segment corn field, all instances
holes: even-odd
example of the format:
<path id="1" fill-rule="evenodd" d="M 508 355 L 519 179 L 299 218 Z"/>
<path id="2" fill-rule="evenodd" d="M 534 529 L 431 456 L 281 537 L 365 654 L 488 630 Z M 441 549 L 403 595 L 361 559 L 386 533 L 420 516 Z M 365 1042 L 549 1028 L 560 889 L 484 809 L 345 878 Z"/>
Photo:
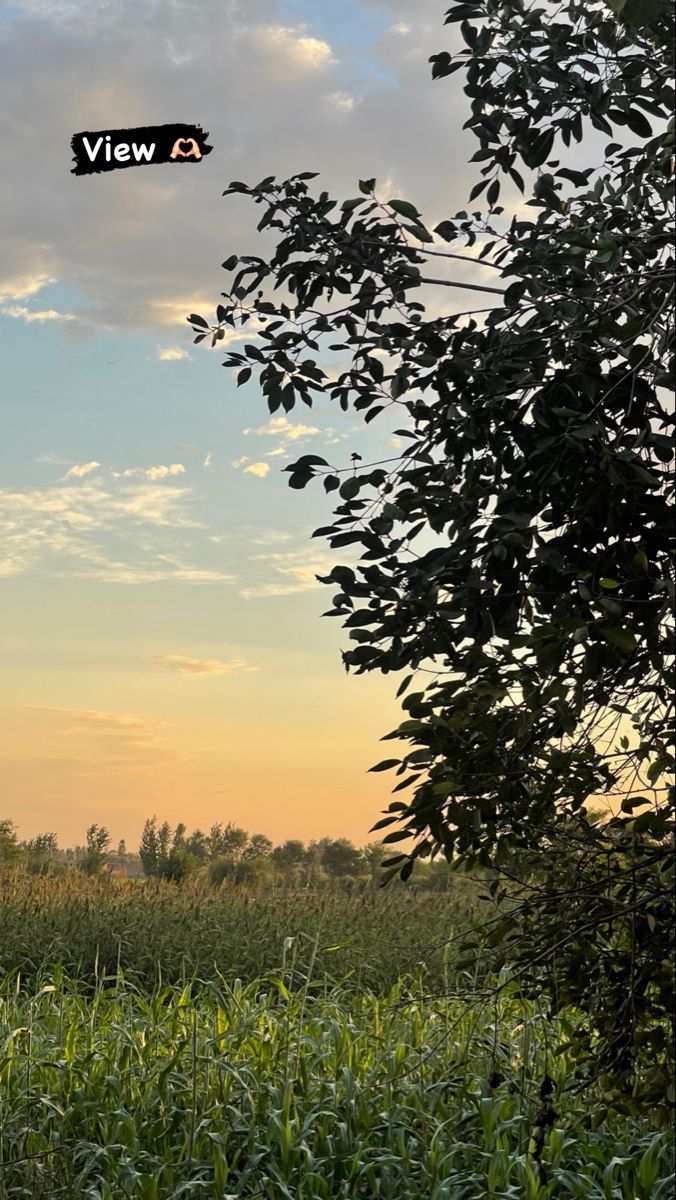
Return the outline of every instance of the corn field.
<path id="1" fill-rule="evenodd" d="M 576 1198 L 594 1200 L 671 1200 L 674 1184 L 673 1144 L 668 1133 L 638 1119 L 620 1118 L 605 1108 L 601 1091 L 581 1090 L 573 1048 L 578 1014 L 552 1015 L 519 997 L 507 979 L 489 981 L 458 966 L 451 941 L 426 962 L 413 960 L 442 928 L 451 933 L 465 901 L 400 898 L 278 898 L 278 909 L 230 896 L 97 885 L 5 880 L 2 949 L 6 968 L 0 991 L 0 1200 L 180 1200 L 451 1200 Z M 413 964 L 388 985 L 397 953 Z M 9 968 L 6 960 L 21 947 L 29 969 Z M 209 962 L 221 920 L 222 965 Z M 51 964 L 46 954 L 47 928 L 55 932 Z M 237 961 L 248 967 L 245 978 L 227 966 Z M 133 924 L 145 914 L 145 940 Z M 167 928 L 159 931 L 164 904 Z M 374 954 L 370 971 L 361 959 Z M 332 940 L 334 922 L 343 938 Z M 263 965 L 276 954 L 275 968 Z"/>
<path id="2" fill-rule="evenodd" d="M 210 977 L 214 970 L 248 981 L 278 967 L 285 938 L 299 933 L 319 938 L 316 971 L 324 969 L 350 987 L 386 991 L 424 960 L 431 986 L 441 985 L 443 954 L 436 949 L 463 928 L 486 906 L 480 897 L 485 888 L 468 877 L 458 877 L 449 893 L 417 893 L 402 888 L 368 889 L 353 895 L 331 890 L 308 895 L 299 892 L 263 890 L 259 894 L 233 889 L 97 878 L 86 881 L 76 870 L 65 877 L 32 877 L 19 871 L 0 875 L 0 971 L 20 971 L 24 978 L 33 977 L 56 962 L 72 977 L 90 980 L 95 972 L 115 971 L 120 965 L 150 986 L 197 976 Z M 322 947 L 333 946 L 328 957 Z"/>

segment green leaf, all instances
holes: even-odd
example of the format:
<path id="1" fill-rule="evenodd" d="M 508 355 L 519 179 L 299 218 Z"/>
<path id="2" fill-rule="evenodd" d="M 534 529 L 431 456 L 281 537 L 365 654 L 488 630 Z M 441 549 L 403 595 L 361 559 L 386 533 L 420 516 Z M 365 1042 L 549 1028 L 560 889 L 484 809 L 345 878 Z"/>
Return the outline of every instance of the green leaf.
<path id="1" fill-rule="evenodd" d="M 622 626 L 617 625 L 605 626 L 601 625 L 597 627 L 599 635 L 607 642 L 624 650 L 629 651 L 633 651 L 637 646 L 636 638 L 632 631 Z"/>
<path id="2" fill-rule="evenodd" d="M 381 762 L 370 768 L 370 772 L 379 772 L 391 769 L 400 765 L 400 760 L 396 759 L 388 759 Z"/>
<path id="3" fill-rule="evenodd" d="M 452 221 L 446 220 L 434 227 L 434 232 L 445 241 L 448 242 L 455 240 L 458 232 L 456 223 Z"/>
<path id="4" fill-rule="evenodd" d="M 607 5 L 620 19 L 628 24 L 639 27 L 652 25 L 657 19 L 670 13 L 670 0 L 606 0 Z"/>
<path id="5" fill-rule="evenodd" d="M 499 197 L 500 191 L 500 184 L 499 180 L 495 179 L 491 182 L 487 191 L 486 198 L 488 203 L 491 208 L 495 206 Z"/>
<path id="6" fill-rule="evenodd" d="M 386 835 L 382 840 L 384 845 L 398 842 L 404 840 L 410 840 L 412 835 L 411 830 L 406 829 L 404 830 L 399 830 Z"/>
<path id="7" fill-rule="evenodd" d="M 621 811 L 625 813 L 631 813 L 635 808 L 640 807 L 649 803 L 649 800 L 643 796 L 639 796 L 637 797 L 625 797 L 621 804 Z"/>
<path id="8" fill-rule="evenodd" d="M 371 826 L 370 832 L 374 832 L 380 829 L 387 827 L 396 822 L 400 818 L 391 815 L 381 819 Z"/>
<path id="9" fill-rule="evenodd" d="M 414 221 L 418 221 L 420 217 L 420 213 L 414 205 L 407 201 L 398 199 L 393 199 L 388 202 L 391 209 L 396 213 L 406 218 Z"/>
<path id="10" fill-rule="evenodd" d="M 343 499 L 348 501 L 356 497 L 360 490 L 362 481 L 357 477 L 350 477 L 344 481 L 340 488 L 340 494 Z"/>

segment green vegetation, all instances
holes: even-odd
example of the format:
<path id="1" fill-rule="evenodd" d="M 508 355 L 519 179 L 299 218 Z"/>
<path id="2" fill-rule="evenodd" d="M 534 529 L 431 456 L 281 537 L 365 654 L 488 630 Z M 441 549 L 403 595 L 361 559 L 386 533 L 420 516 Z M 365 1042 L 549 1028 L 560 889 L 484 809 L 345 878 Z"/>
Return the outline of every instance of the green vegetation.
<path id="1" fill-rule="evenodd" d="M 305 453 L 286 467 L 293 490 L 321 483 L 336 505 L 314 533 L 342 558 L 321 580 L 331 587 L 329 613 L 346 628 L 345 667 L 396 675 L 405 718 L 390 734 L 393 749 L 372 770 L 393 772 L 393 801 L 377 825 L 389 847 L 388 874 L 406 880 L 436 856 L 496 871 L 496 896 L 515 901 L 515 920 L 496 925 L 492 949 L 533 998 L 557 1008 L 571 1003 L 586 1015 L 590 1074 L 602 1073 L 617 1102 L 647 1110 L 676 1098 L 673 1045 L 674 793 L 673 669 L 674 649 L 673 391 L 674 367 L 674 5 L 667 0 L 454 0 L 446 14 L 446 44 L 430 61 L 443 98 L 450 75 L 463 80 L 476 180 L 461 211 L 424 215 L 411 199 L 388 195 L 375 178 L 363 178 L 352 196 L 335 200 L 307 170 L 288 178 L 231 183 L 227 191 L 257 205 L 258 253 L 226 253 L 226 288 L 211 320 L 192 313 L 195 341 L 221 345 L 239 387 L 253 378 L 271 414 L 322 401 L 375 423 L 398 422 L 394 454 L 368 440 L 350 459 Z M 589 814 L 606 797 L 602 821 Z M 642 1078 L 646 1053 L 654 1067 Z"/>
<path id="2" fill-rule="evenodd" d="M 314 977 L 339 977 L 350 991 L 365 988 L 381 995 L 396 985 L 401 976 L 422 970 L 425 987 L 440 989 L 444 983 L 443 943 L 463 930 L 487 905 L 477 897 L 485 890 L 478 881 L 458 877 L 450 891 L 440 894 L 415 893 L 410 889 L 371 889 L 351 894 L 337 888 L 315 893 L 264 889 L 255 893 L 228 886 L 216 889 L 197 883 L 178 886 L 165 882 L 86 879 L 76 871 L 62 877 L 32 877 L 20 872 L 0 873 L 0 972 L 18 973 L 32 984 L 57 963 L 72 977 L 90 985 L 97 972 L 111 974 L 120 966 L 146 988 L 152 988 L 161 980 L 183 982 L 194 976 L 209 980 L 215 972 L 250 982 L 279 965 L 287 938 L 301 936 L 319 939 Z"/>
<path id="3" fill-rule="evenodd" d="M 333 609 L 349 631 L 348 668 L 398 673 L 406 719 L 390 736 L 400 747 L 373 769 L 397 771 L 396 796 L 381 822 L 394 892 L 374 888 L 379 848 L 362 852 L 341 839 L 277 846 L 228 824 L 203 833 L 148 820 L 138 853 L 145 881 L 106 879 L 104 869 L 127 862 L 126 848 L 111 856 L 107 829 L 92 824 L 69 872 L 50 834 L 20 846 L 10 823 L 0 822 L 0 968 L 0 1198 L 285 1200 L 666 1200 L 674 1194 L 674 1149 L 667 1123 L 674 1104 L 673 747 L 669 709 L 673 630 L 670 410 L 673 174 L 673 11 L 665 0 L 565 0 L 555 7 L 507 0 L 463 0 L 448 10 L 456 44 L 432 58 L 435 79 L 464 70 L 479 177 L 465 210 L 429 229 L 413 202 L 381 197 L 369 178 L 341 205 L 307 186 L 312 173 L 229 187 L 263 207 L 259 228 L 277 231 L 270 258 L 230 255 L 223 266 L 236 274 L 213 323 L 192 314 L 197 342 L 255 322 L 252 341 L 226 358 L 244 384 L 255 372 L 272 414 L 322 394 L 370 419 L 395 406 L 405 449 L 397 461 L 335 465 L 309 454 L 288 467 L 294 489 L 319 477 L 340 498 L 333 523 L 318 531 L 335 548 L 361 552 L 360 562 L 332 569 Z M 481 307 L 428 311 L 420 300 L 428 284 L 482 292 Z M 472 276 L 448 279 L 443 261 L 460 259 Z M 587 133 L 584 168 L 569 154 Z M 511 213 L 498 203 L 512 185 Z M 339 372 L 323 369 L 336 352 Z"/>
<path id="4" fill-rule="evenodd" d="M 416 895 L 402 889 L 359 898 L 327 893 L 318 900 L 289 896 L 261 903 L 239 894 L 88 879 L 45 880 L 12 874 L 4 879 L 2 949 L 6 975 L 0 993 L 0 1200 L 122 1200 L 172 1200 L 187 1196 L 220 1200 L 452 1200 L 576 1198 L 594 1200 L 669 1200 L 674 1179 L 673 1143 L 649 1118 L 613 1112 L 600 1084 L 583 1088 L 575 1044 L 585 1020 L 572 1009 L 555 1016 L 537 1003 L 520 999 L 513 984 L 483 977 L 479 963 L 463 969 L 452 945 L 433 950 L 433 936 L 450 936 L 469 915 L 466 899 Z M 23 961 L 27 978 L 7 966 Z"/>
<path id="5" fill-rule="evenodd" d="M 0 869 L 12 867 L 32 875 L 64 876 L 74 868 L 90 877 L 107 874 L 180 883 L 207 880 L 216 887 L 225 882 L 250 888 L 296 887 L 317 889 L 338 884 L 349 889 L 382 882 L 381 864 L 387 848 L 377 841 L 360 848 L 345 838 L 326 837 L 306 844 L 299 839 L 288 839 L 277 846 L 260 833 L 251 834 L 231 822 L 213 824 L 207 834 L 197 827 L 191 833 L 182 821 L 174 828 L 154 817 L 144 823 L 138 853 L 128 851 L 124 838 L 113 851 L 108 829 L 95 823 L 87 829 L 85 845 L 61 850 L 55 833 L 45 833 L 21 842 L 12 820 L 0 820 Z M 448 886 L 449 872 L 445 862 L 425 863 L 415 878 L 417 887 L 443 891 Z"/>

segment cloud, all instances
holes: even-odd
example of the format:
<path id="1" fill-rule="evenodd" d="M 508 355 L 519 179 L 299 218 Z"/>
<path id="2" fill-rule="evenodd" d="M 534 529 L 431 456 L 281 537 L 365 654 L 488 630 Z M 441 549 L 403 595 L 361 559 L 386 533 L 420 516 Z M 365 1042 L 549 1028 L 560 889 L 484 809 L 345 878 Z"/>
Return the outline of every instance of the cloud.
<path id="1" fill-rule="evenodd" d="M 32 297 L 49 285 L 55 282 L 54 278 L 45 274 L 30 274 L 29 272 L 12 277 L 7 277 L 0 280 L 0 303 L 4 304 L 9 300 L 22 300 Z"/>
<path id="2" fill-rule="evenodd" d="M 211 452 L 207 452 L 204 458 L 203 463 L 203 468 L 209 470 L 213 468 L 213 456 Z"/>
<path id="3" fill-rule="evenodd" d="M 116 713 L 103 710 L 49 706 L 39 707 L 35 706 L 30 711 L 43 712 L 53 718 L 58 725 L 60 733 L 67 736 L 86 734 L 91 736 L 106 754 L 134 760 L 161 754 L 167 728 L 164 723 L 153 722 L 132 713 Z"/>
<path id="4" fill-rule="evenodd" d="M 50 465 L 69 466 L 69 460 L 61 456 L 58 452 L 52 451 L 47 451 L 37 455 L 34 461 L 40 464 Z"/>
<path id="5" fill-rule="evenodd" d="M 148 313 L 148 323 L 156 325 L 169 327 L 174 326 L 180 326 L 184 331 L 188 329 L 187 316 L 192 313 L 208 315 L 213 306 L 213 298 L 202 295 L 198 297 L 192 296 L 183 297 L 152 298 L 150 302 L 150 309 Z M 243 336 L 241 332 L 232 330 L 232 334 L 239 338 Z M 228 336 L 224 339 L 227 343 Z"/>
<path id="6" fill-rule="evenodd" d="M 288 542 L 291 538 L 292 534 L 286 530 L 268 529 L 259 532 L 256 536 L 249 536 L 247 539 L 255 544 L 266 545 L 275 545 Z"/>
<path id="7" fill-rule="evenodd" d="M 72 314 L 65 314 L 55 310 L 29 310 L 27 307 L 18 305 L 10 305 L 0 308 L 0 312 L 5 315 L 15 319 L 22 319 L 27 323 L 56 321 L 67 322 L 77 320 Z"/>
<path id="8" fill-rule="evenodd" d="M 37 571 L 44 575 L 79 577 L 106 582 L 133 584 L 172 580 L 190 583 L 232 582 L 233 574 L 209 560 L 208 536 L 191 511 L 193 497 L 190 489 L 147 483 L 124 483 L 111 487 L 85 479 L 75 485 L 64 485 L 18 491 L 0 490 L 0 576 L 14 577 Z M 185 561 L 182 530 L 191 529 L 191 552 L 207 556 L 207 561 Z"/>
<path id="9" fill-rule="evenodd" d="M 300 30 L 285 26 L 270 26 L 263 29 L 259 35 L 259 40 L 265 48 L 271 50 L 274 56 L 293 63 L 297 67 L 313 72 L 322 70 L 335 61 L 329 44 L 325 41 L 306 35 L 304 28 Z"/>
<path id="10" fill-rule="evenodd" d="M 128 468 L 120 472 L 111 472 L 114 479 L 126 479 L 143 477 L 152 482 L 165 479 L 171 478 L 185 474 L 185 467 L 180 462 L 168 465 L 160 465 L 144 468 Z"/>
<path id="11" fill-rule="evenodd" d="M 65 479 L 74 478 L 82 478 L 87 476 L 99 469 L 101 465 L 98 461 L 91 461 L 87 463 L 74 465 L 66 472 Z"/>
<path id="12" fill-rule="evenodd" d="M 174 477 L 185 473 L 185 467 L 181 464 L 175 463 L 167 466 L 161 465 L 147 468 L 144 473 L 148 480 L 153 481 L 170 477 Z"/>
<path id="13" fill-rule="evenodd" d="M 408 195 L 433 222 L 464 206 L 470 170 L 458 170 L 475 145 L 470 135 L 459 132 L 468 110 L 458 77 L 433 85 L 427 58 L 449 44 L 438 0 L 419 0 L 411 33 L 387 31 L 410 18 L 410 1 L 357 0 L 381 28 L 377 39 L 342 38 L 339 53 L 322 30 L 322 5 L 312 10 L 312 29 L 279 17 L 281 6 L 274 0 L 246 5 L 215 0 L 163 6 L 160 28 L 155 0 L 14 0 L 3 19 L 0 43 L 0 129 L 6 161 L 13 164 L 0 185 L 0 303 L 20 305 L 55 280 L 76 293 L 67 315 L 100 328 L 167 330 L 184 324 L 188 312 L 210 313 L 225 281 L 220 265 L 227 251 L 259 251 L 251 236 L 256 217 L 249 204 L 221 197 L 224 184 L 234 177 L 254 182 L 272 173 L 282 178 L 293 171 L 316 170 L 322 174 L 315 186 L 339 197 L 355 195 L 356 181 L 366 175 L 392 179 L 393 195 Z M 166 122 L 168 113 L 192 113 L 208 127 L 214 152 L 195 170 L 162 165 L 83 178 L 70 176 L 68 137 L 77 129 Z M 72 331 L 76 322 L 48 319 Z M 60 308 L 44 303 L 38 309 L 48 314 Z M 270 114 L 275 113 L 275 137 L 270 137 Z"/>
<path id="14" fill-rule="evenodd" d="M 350 111 L 355 107 L 355 98 L 344 92 L 338 91 L 328 96 L 329 102 L 335 107 L 339 109 Z"/>
<path id="15" fill-rule="evenodd" d="M 293 442 L 306 439 L 319 433 L 319 427 L 292 422 L 285 416 L 273 417 L 264 424 L 256 427 L 245 428 L 243 432 L 248 435 L 280 437 L 283 442 Z"/>
<path id="16" fill-rule="evenodd" d="M 328 574 L 335 564 L 334 560 L 322 555 L 309 555 L 306 550 L 282 552 L 271 552 L 255 556 L 254 561 L 264 564 L 264 573 L 258 581 L 242 590 L 241 595 L 247 599 L 284 596 L 307 591 L 320 587 L 317 576 Z"/>
<path id="17" fill-rule="evenodd" d="M 159 361 L 166 362 L 172 362 L 190 360 L 190 355 L 185 349 L 174 346 L 168 347 L 157 347 L 155 356 Z"/>
<path id="18" fill-rule="evenodd" d="M 265 462 L 251 462 L 248 456 L 243 456 L 231 462 L 231 466 L 236 470 L 242 470 L 244 474 L 251 474 L 260 478 L 264 478 L 269 474 L 270 468 L 270 464 Z"/>
<path id="19" fill-rule="evenodd" d="M 173 670 L 182 674 L 195 675 L 219 675 L 257 671 L 258 668 L 251 666 L 243 659 L 222 660 L 216 659 L 199 659 L 176 655 L 157 655 L 150 658 L 151 663 L 165 670 Z"/>

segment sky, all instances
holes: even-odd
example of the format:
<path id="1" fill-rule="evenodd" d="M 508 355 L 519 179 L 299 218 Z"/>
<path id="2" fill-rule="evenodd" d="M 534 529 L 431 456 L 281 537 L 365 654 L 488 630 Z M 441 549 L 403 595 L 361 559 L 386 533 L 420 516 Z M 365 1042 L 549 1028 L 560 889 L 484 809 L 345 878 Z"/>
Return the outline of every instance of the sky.
<path id="1" fill-rule="evenodd" d="M 246 0 L 0 0 L 0 131 L 4 142 L 0 200 L 0 603 L 0 816 L 14 820 L 22 837 L 54 830 L 63 845 L 79 843 L 94 820 L 133 846 L 148 815 L 203 828 L 228 819 L 272 838 L 346 836 L 361 844 L 389 800 L 388 779 L 367 770 L 384 755 L 378 739 L 399 723 L 393 678 L 345 675 L 339 656 L 347 636 L 336 621 L 320 619 L 332 594 L 315 579 L 336 560 L 311 533 L 332 511 L 319 488 L 289 491 L 282 468 L 304 451 L 344 464 L 352 453 L 380 453 L 392 444 L 392 430 L 327 406 L 271 419 L 254 385 L 237 390 L 217 353 L 193 346 L 187 313 L 212 314 L 226 278 L 219 265 L 230 253 L 263 252 L 252 209 L 239 197 L 222 198 L 229 181 L 313 170 L 338 198 L 356 194 L 358 178 L 376 176 L 382 197 L 407 196 L 435 223 L 465 203 L 470 145 L 461 130 L 466 105 L 455 79 L 433 84 L 427 58 L 450 44 L 439 0 Z M 73 132 L 190 121 L 209 131 L 213 152 L 196 167 L 155 166 L 82 177 L 70 174 Z"/>

